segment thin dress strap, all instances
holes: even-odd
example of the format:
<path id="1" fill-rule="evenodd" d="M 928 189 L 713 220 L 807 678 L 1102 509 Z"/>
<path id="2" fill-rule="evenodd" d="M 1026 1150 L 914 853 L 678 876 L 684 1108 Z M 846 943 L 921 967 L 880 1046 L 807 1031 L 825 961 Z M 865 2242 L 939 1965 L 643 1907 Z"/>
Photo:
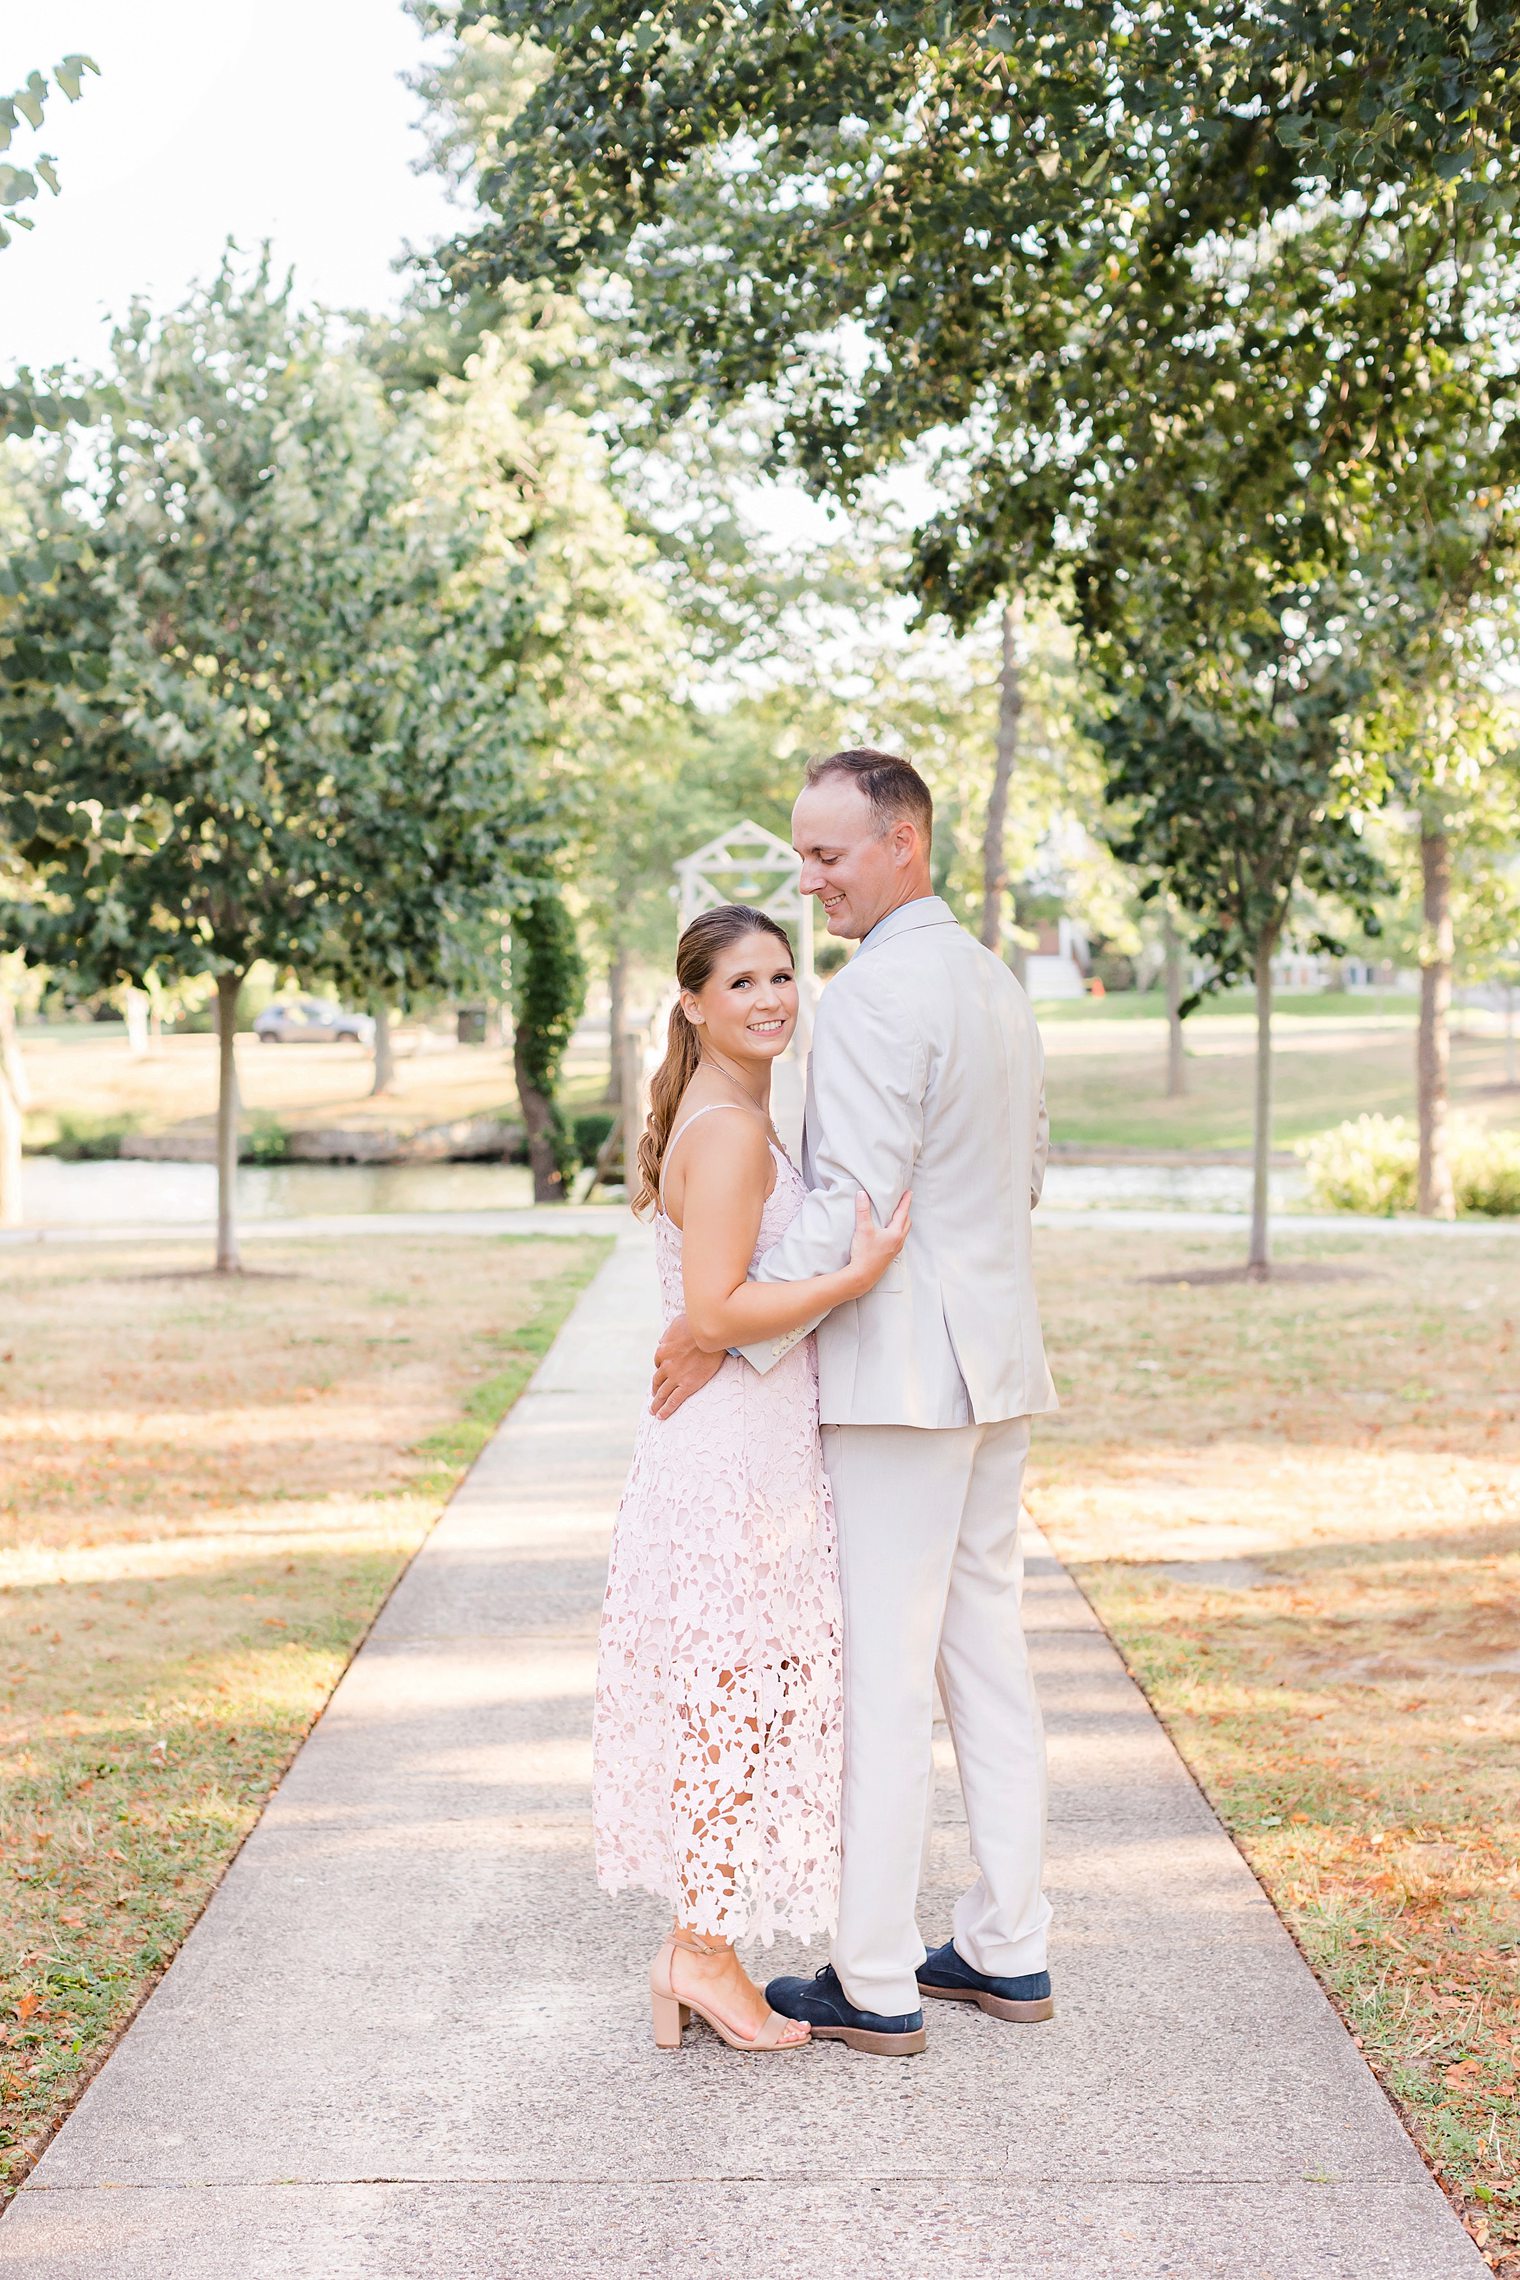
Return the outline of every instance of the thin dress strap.
<path id="1" fill-rule="evenodd" d="M 694 1111 L 680 1124 L 667 1142 L 661 1166 L 658 1195 L 659 1207 L 664 1213 L 665 1205 L 665 1184 L 672 1152 L 679 1139 L 691 1125 L 701 1117 L 716 1110 L 731 1109 L 752 1115 L 758 1113 L 752 1109 L 745 1109 L 742 1103 L 734 1101 L 705 1104 Z"/>

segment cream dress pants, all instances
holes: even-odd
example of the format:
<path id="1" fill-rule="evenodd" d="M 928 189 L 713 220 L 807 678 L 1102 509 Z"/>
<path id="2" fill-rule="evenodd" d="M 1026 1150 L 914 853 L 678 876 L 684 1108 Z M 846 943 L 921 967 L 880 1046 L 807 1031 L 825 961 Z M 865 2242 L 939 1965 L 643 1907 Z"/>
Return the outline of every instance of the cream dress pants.
<path id="1" fill-rule="evenodd" d="M 952 1937 L 963 1960 L 989 1975 L 1016 1976 L 1045 1969 L 1049 1907 L 1042 1890 L 1046 1781 L 1043 1727 L 1031 1680 L 1021 1616 L 1022 1558 L 1018 1535 L 1021 1484 L 1031 1436 L 1027 1418 L 938 1429 L 827 1424 L 822 1437 L 838 1525 L 844 1614 L 844 1772 L 840 1916 L 831 1958 L 847 1997 L 862 2009 L 894 2017 L 920 2008 L 915 1972 L 927 1953 L 916 1924 L 917 1891 L 931 1791 L 935 1669 L 955 1748 L 977 1878 L 955 1908 Z"/>

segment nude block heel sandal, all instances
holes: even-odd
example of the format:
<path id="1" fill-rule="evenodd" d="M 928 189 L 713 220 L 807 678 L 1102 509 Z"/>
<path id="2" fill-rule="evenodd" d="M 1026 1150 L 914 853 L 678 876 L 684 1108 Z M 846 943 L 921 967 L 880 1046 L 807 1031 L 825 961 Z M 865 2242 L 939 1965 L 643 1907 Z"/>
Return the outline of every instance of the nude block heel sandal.
<path id="1" fill-rule="evenodd" d="M 661 2049 L 680 2049 L 684 2030 L 694 2011 L 729 2048 L 746 2053 L 786 2052 L 806 2047 L 811 2033 L 795 2034 L 797 2022 L 770 2011 L 759 2033 L 752 2041 L 738 2034 L 698 2000 L 677 1997 L 672 1982 L 672 1959 L 677 1946 L 700 1956 L 719 1952 L 714 1946 L 688 1935 L 671 1932 L 652 1961 L 649 1978 L 652 2022 L 655 2045 Z"/>
<path id="2" fill-rule="evenodd" d="M 657 2049 L 675 2049 L 681 2046 L 682 2034 L 690 2019 L 690 2007 L 657 1990 L 652 1979 L 650 1994 L 654 2039 Z"/>

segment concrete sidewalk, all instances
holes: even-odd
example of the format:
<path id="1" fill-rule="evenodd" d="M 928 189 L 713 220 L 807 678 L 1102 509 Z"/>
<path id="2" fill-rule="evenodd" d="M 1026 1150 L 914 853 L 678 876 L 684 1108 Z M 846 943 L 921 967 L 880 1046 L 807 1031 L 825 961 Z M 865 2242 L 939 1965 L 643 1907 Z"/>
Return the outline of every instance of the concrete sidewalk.
<path id="1" fill-rule="evenodd" d="M 1052 1737 L 1057 2021 L 1039 2029 L 1007 2028 L 962 2007 L 935 2007 L 925 2057 L 877 2062 L 825 2045 L 794 2060 L 743 2059 L 695 2028 L 680 2055 L 653 2050 L 641 1983 L 662 1923 L 658 1904 L 607 1900 L 592 1887 L 587 1812 L 589 1694 L 607 1534 L 646 1372 L 653 1317 L 653 1269 L 643 1237 L 625 1238 L 411 1569 L 178 1960 L 0 2225 L 0 2274 L 54 2280 L 521 2280 L 542 2275 L 799 2280 L 1049 2275 L 1058 2280 L 1481 2280 L 1486 2270 L 1309 1973 L 1075 1589 L 1048 1555 L 1032 1559 L 1028 1611 Z M 925 1933 L 944 1937 L 966 1847 L 946 1752 Z M 778 1944 L 761 1966 L 808 1968 L 822 1958 Z"/>

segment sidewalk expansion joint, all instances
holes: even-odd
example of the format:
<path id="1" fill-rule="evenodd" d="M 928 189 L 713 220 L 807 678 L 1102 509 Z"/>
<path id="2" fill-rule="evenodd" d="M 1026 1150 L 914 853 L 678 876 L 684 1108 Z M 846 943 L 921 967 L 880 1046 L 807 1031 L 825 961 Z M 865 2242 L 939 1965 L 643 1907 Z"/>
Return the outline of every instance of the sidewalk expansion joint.
<path id="1" fill-rule="evenodd" d="M 224 2178 L 133 2182 L 104 2180 L 88 2184 L 24 2183 L 15 2197 L 137 2192 L 191 2193 L 387 2186 L 466 2190 L 503 2187 L 521 2191 L 558 2191 L 571 2187 L 682 2188 L 695 2184 L 822 2188 L 846 2186 L 873 2192 L 901 2186 L 970 2187 L 985 2191 L 1076 2190 L 1140 2187 L 1150 2191 L 1297 2189 L 1308 2184 L 1322 2190 L 1405 2190 L 1424 2181 L 1407 2175 L 1350 2177 L 1243 2175 L 1169 2177 L 1164 2175 L 1093 2173 L 1015 2174 L 904 2172 L 863 2177 L 859 2170 L 786 2172 L 774 2169 L 751 2172 L 687 2172 L 633 2177 L 608 2174 L 438 2176 L 402 2173 Z"/>

